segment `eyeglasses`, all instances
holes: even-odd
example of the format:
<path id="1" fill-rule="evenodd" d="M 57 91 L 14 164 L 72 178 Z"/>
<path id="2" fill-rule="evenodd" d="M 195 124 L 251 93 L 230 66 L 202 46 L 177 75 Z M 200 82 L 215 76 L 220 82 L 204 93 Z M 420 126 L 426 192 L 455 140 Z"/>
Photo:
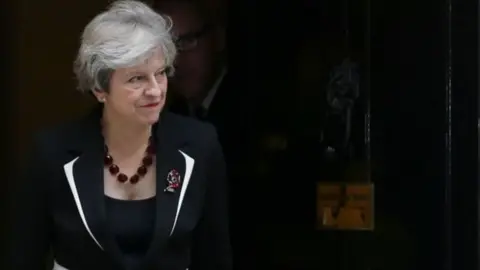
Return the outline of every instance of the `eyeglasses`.
<path id="1" fill-rule="evenodd" d="M 177 37 L 175 43 L 179 51 L 188 51 L 192 50 L 197 47 L 200 39 L 211 29 L 210 25 L 205 25 L 202 29 L 198 31 L 185 34 Z"/>

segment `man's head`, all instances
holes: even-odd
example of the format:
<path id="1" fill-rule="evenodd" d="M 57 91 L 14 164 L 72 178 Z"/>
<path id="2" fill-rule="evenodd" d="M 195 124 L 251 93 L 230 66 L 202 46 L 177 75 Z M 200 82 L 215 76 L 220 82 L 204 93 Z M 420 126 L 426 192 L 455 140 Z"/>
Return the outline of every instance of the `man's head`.
<path id="1" fill-rule="evenodd" d="M 162 14 L 170 16 L 173 22 L 173 33 L 176 37 L 178 52 L 175 64 L 175 75 L 171 82 L 172 90 L 177 92 L 188 99 L 196 100 L 201 99 L 210 88 L 218 75 L 225 47 L 225 27 L 218 17 L 213 16 L 209 9 L 199 0 L 154 0 L 153 6 L 155 10 Z"/>

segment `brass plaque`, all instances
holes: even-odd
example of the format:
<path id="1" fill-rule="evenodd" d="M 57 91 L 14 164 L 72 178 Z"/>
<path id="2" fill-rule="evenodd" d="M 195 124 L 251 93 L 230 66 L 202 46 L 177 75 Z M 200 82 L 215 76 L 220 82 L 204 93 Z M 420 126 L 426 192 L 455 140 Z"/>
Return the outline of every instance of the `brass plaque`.
<path id="1" fill-rule="evenodd" d="M 317 184 L 317 229 L 346 230 L 373 230 L 374 226 L 374 185 L 370 183 L 365 184 L 359 183 L 329 183 L 321 182 Z"/>

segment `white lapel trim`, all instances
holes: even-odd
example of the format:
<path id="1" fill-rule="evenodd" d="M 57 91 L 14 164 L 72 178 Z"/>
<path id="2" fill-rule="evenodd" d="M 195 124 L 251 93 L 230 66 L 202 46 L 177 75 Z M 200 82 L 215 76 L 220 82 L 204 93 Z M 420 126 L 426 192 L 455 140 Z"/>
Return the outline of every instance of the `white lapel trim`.
<path id="1" fill-rule="evenodd" d="M 185 194 L 189 184 L 190 179 L 192 174 L 195 161 L 195 160 L 181 150 L 177 150 L 181 153 L 185 160 L 185 174 L 183 182 L 181 189 L 175 217 L 173 225 L 170 233 L 170 237 L 173 234 L 179 215 L 183 202 Z"/>
<path id="2" fill-rule="evenodd" d="M 103 250 L 103 248 L 97 240 L 91 231 L 88 225 L 83 209 L 75 182 L 73 172 L 73 167 L 75 163 L 78 159 L 80 157 L 76 157 L 76 158 L 69 162 L 64 165 L 64 169 L 66 177 L 68 181 L 73 197 L 78 210 L 80 216 L 85 227 L 87 231 L 91 237 L 99 247 Z"/>
<path id="3" fill-rule="evenodd" d="M 54 260 L 54 264 L 52 270 L 68 270 L 68 269 L 62 266 L 55 261 Z M 187 267 L 186 270 L 189 270 Z"/>
<path id="4" fill-rule="evenodd" d="M 64 267 L 57 263 L 57 261 L 54 261 L 54 264 L 52 270 L 68 270 L 68 269 Z"/>

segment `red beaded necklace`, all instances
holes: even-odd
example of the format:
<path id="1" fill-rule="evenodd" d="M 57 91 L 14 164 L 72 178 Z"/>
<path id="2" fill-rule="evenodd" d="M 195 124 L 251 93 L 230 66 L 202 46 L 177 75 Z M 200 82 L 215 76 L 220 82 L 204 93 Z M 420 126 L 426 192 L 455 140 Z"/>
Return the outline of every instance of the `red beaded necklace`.
<path id="1" fill-rule="evenodd" d="M 134 175 L 129 178 L 126 174 L 120 172 L 119 168 L 114 162 L 113 157 L 109 153 L 108 147 L 105 143 L 104 148 L 104 154 L 105 152 L 104 163 L 105 167 L 107 167 L 112 176 L 116 177 L 117 180 L 121 183 L 125 183 L 128 181 L 132 184 L 138 183 L 141 178 L 147 174 L 149 168 L 153 163 L 155 152 L 154 141 L 152 137 L 149 138 L 148 146 L 145 152 L 145 155 L 143 159 L 141 164 Z"/>

